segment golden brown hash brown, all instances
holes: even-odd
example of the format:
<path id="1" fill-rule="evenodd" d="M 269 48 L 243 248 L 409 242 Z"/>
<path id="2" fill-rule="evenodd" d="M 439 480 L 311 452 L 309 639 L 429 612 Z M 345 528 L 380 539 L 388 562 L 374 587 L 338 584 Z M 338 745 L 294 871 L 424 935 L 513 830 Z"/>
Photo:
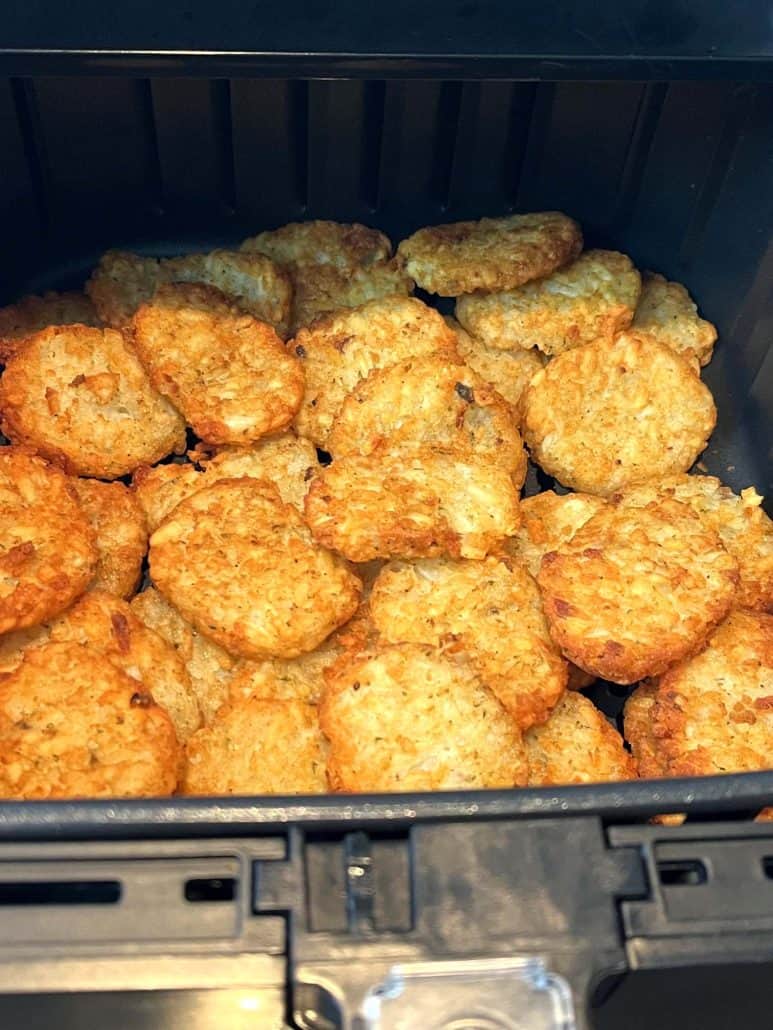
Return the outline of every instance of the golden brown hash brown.
<path id="1" fill-rule="evenodd" d="M 198 283 L 217 288 L 243 311 L 259 321 L 267 323 L 284 339 L 289 331 L 292 296 L 292 287 L 289 275 L 263 254 L 224 250 L 217 250 L 207 254 L 193 254 L 161 261 L 159 270 L 161 283 Z"/>
<path id="2" fill-rule="evenodd" d="M 72 478 L 71 483 L 79 504 L 94 530 L 98 555 L 96 572 L 90 588 L 104 590 L 126 600 L 133 595 L 140 581 L 142 562 L 147 550 L 148 530 L 144 513 L 135 495 L 121 482 L 107 483 L 92 479 Z"/>
<path id="3" fill-rule="evenodd" d="M 607 502 L 603 499 L 589 494 L 576 494 L 559 495 L 552 491 L 545 491 L 521 501 L 521 525 L 514 535 L 504 542 L 505 551 L 524 563 L 533 577 L 537 577 L 544 554 L 557 548 L 572 537 L 577 530 Z M 595 677 L 569 661 L 567 690 L 580 690 L 592 683 Z"/>
<path id="4" fill-rule="evenodd" d="M 670 668 L 656 683 L 639 688 L 625 705 L 625 732 L 637 760 L 640 774 L 645 777 L 706 775 L 769 769 L 773 764 L 773 616 L 735 609 L 713 634 L 702 652 Z"/>
<path id="5" fill-rule="evenodd" d="M 669 497 L 690 507 L 710 527 L 717 533 L 728 551 L 738 562 L 740 578 L 739 588 L 735 604 L 740 607 L 763 611 L 773 611 L 773 523 L 761 506 L 763 498 L 752 487 L 742 490 L 740 497 L 714 477 L 682 474 L 638 485 L 622 493 L 620 499 L 622 503 L 639 507 L 664 497 Z"/>
<path id="6" fill-rule="evenodd" d="M 653 679 L 641 683 L 629 696 L 624 707 L 624 735 L 631 748 L 632 755 L 638 776 L 645 778 L 658 778 L 667 775 L 666 767 L 658 748 L 653 732 L 652 714 L 657 692 L 657 680 Z"/>
<path id="7" fill-rule="evenodd" d="M 277 489 L 267 481 L 246 478 L 223 480 L 183 500 L 150 538 L 150 573 L 156 587 L 195 627 L 235 655 L 254 658 L 275 657 L 291 658 L 312 650 L 355 612 L 362 584 L 339 557 L 315 543 L 296 508 L 283 503 Z"/>
<path id="8" fill-rule="evenodd" d="M 229 684 L 243 662 L 200 633 L 152 586 L 131 599 L 130 607 L 133 613 L 146 625 L 171 645 L 184 663 L 205 724 L 210 724 L 216 713 L 229 697 Z"/>
<path id="9" fill-rule="evenodd" d="M 630 326 L 641 290 L 641 277 L 626 255 L 613 251 L 591 250 L 583 253 L 576 261 L 546 277 L 505 292 L 465 295 L 456 300 L 456 316 L 465 328 L 489 347 L 520 348 L 537 348 L 546 355 L 553 356 L 598 339 L 610 341 L 616 334 Z"/>
<path id="10" fill-rule="evenodd" d="M 388 297 L 319 319 L 307 329 L 302 329 L 287 347 L 301 360 L 306 380 L 305 394 L 295 424 L 298 431 L 321 447 L 325 447 L 334 420 L 348 394 L 374 370 L 386 368 L 408 357 L 435 354 L 448 360 L 459 360 L 455 348 L 455 337 L 439 313 L 413 298 Z"/>
<path id="11" fill-rule="evenodd" d="M 606 496 L 632 483 L 687 470 L 705 447 L 716 421 L 716 410 L 711 393 L 682 358 L 664 345 L 623 333 L 613 341 L 598 341 L 561 354 L 533 378 L 525 394 L 522 430 L 533 459 L 568 488 Z"/>
<path id="12" fill-rule="evenodd" d="M 300 701 L 286 700 L 282 701 L 250 696 L 225 706 L 212 723 L 195 734 L 188 743 L 183 793 L 191 795 L 319 794 L 327 791 L 324 744 L 315 707 Z"/>
<path id="13" fill-rule="evenodd" d="M 82 475 L 114 480 L 142 464 L 152 464 L 174 451 L 181 452 L 185 444 L 185 422 L 178 412 L 153 388 L 139 360 L 123 335 L 115 330 L 74 326 L 45 329 L 30 338 L 8 363 L 0 383 L 0 406 L 3 432 L 15 443 L 29 445 L 47 458 L 63 463 L 68 471 Z"/>
<path id="14" fill-rule="evenodd" d="M 85 595 L 63 615 L 50 624 L 50 641 L 81 643 L 102 654 L 123 671 L 136 683 L 136 689 L 149 693 L 171 718 L 179 741 L 184 742 L 201 724 L 201 712 L 183 661 L 172 646 L 140 620 L 126 602 L 103 591 L 94 591 Z"/>
<path id="15" fill-rule="evenodd" d="M 316 449 L 311 442 L 290 432 L 262 438 L 250 448 L 227 447 L 217 450 L 209 457 L 197 452 L 188 452 L 192 461 L 139 468 L 133 476 L 132 487 L 147 519 L 150 531 L 154 531 L 180 501 L 201 489 L 223 479 L 249 477 L 269 480 L 278 488 L 283 501 L 301 510 L 309 484 L 319 467 Z"/>
<path id="16" fill-rule="evenodd" d="M 532 576 L 538 575 L 543 556 L 549 551 L 557 550 L 563 544 L 570 540 L 578 529 L 607 504 L 604 499 L 589 494 L 575 493 L 560 495 L 550 489 L 522 500 L 520 505 L 521 525 L 515 534 L 506 541 L 506 550 L 525 564 Z"/>
<path id="17" fill-rule="evenodd" d="M 442 556 L 482 558 L 516 531 L 519 523 L 518 494 L 508 470 L 482 461 L 466 450 L 443 452 L 427 447 L 394 452 L 378 452 L 368 457 L 350 456 L 337 459 L 313 480 L 305 500 L 305 518 L 316 540 L 357 563 L 377 558 Z"/>
<path id="18" fill-rule="evenodd" d="M 154 386 L 177 407 L 200 438 L 213 444 L 250 444 L 263 436 L 285 428 L 292 420 L 303 398 L 304 378 L 300 362 L 286 351 L 276 331 L 230 304 L 224 294 L 211 287 L 195 283 L 160 286 L 151 301 L 141 306 L 132 322 L 134 346 Z"/>
<path id="19" fill-rule="evenodd" d="M 334 457 L 358 454 L 367 456 L 386 445 L 391 449 L 430 446 L 446 449 L 465 447 L 485 461 L 498 463 L 509 470 L 518 489 L 522 486 L 526 475 L 526 458 L 512 410 L 499 394 L 461 362 L 451 362 L 437 355 L 408 358 L 390 367 L 374 371 L 357 385 L 344 401 L 335 419 L 327 441 L 327 448 Z"/>
<path id="20" fill-rule="evenodd" d="M 92 302 L 101 320 L 107 325 L 117 329 L 122 329 L 128 326 L 134 313 L 140 305 L 150 300 L 159 283 L 159 259 L 117 250 L 108 250 L 100 259 L 85 286 L 85 290 Z"/>
<path id="21" fill-rule="evenodd" d="M 477 675 L 523 730 L 546 720 L 567 686 L 567 666 L 550 637 L 537 585 L 523 567 L 513 559 L 491 556 L 481 561 L 456 561 L 442 558 L 388 563 L 377 578 L 370 599 L 371 616 L 380 634 L 388 643 L 458 644 L 465 650 Z"/>
<path id="22" fill-rule="evenodd" d="M 218 288 L 244 311 L 271 325 L 281 334 L 286 333 L 289 324 L 291 285 L 287 274 L 262 255 L 241 253 L 237 251 L 218 250 L 208 254 L 195 254 L 173 259 L 159 259 L 118 251 L 109 251 L 103 255 L 85 288 L 104 323 L 119 329 L 127 327 L 139 307 L 151 300 L 158 287 L 165 283 L 194 282 Z"/>
<path id="23" fill-rule="evenodd" d="M 316 650 L 292 659 L 267 659 L 263 661 L 243 661 L 229 686 L 229 700 L 235 701 L 252 696 L 274 701 L 302 701 L 309 704 L 317 704 L 324 685 L 322 673 L 337 657 L 340 649 L 334 649 L 328 654 L 326 640 Z"/>
<path id="24" fill-rule="evenodd" d="M 241 246 L 242 251 L 255 251 L 265 254 L 281 266 L 329 265 L 341 272 L 349 273 L 358 268 L 371 266 L 390 259 L 392 247 L 388 237 L 378 230 L 356 223 L 349 224 L 322 220 L 311 220 L 304 222 L 289 223 L 277 229 L 265 231 L 244 241 Z"/>
<path id="25" fill-rule="evenodd" d="M 529 767 L 529 785 L 537 787 L 570 784 L 628 780 L 636 778 L 636 769 L 632 757 L 625 748 L 622 738 L 599 709 L 583 695 L 574 692 L 563 695 L 545 724 L 534 727 L 524 735 Z"/>
<path id="26" fill-rule="evenodd" d="M 242 244 L 242 251 L 263 253 L 288 270 L 293 284 L 292 331 L 296 332 L 322 315 L 341 309 L 355 307 L 371 300 L 395 294 L 408 295 L 414 284 L 391 257 L 391 243 L 383 233 L 358 224 L 346 224 L 327 221 L 311 221 L 304 223 L 292 223 L 249 239 Z"/>
<path id="27" fill-rule="evenodd" d="M 0 670 L 5 673 L 15 670 L 30 650 L 49 642 L 73 642 L 85 645 L 104 656 L 151 694 L 172 720 L 178 740 L 182 742 L 201 725 L 201 713 L 184 663 L 174 648 L 139 619 L 125 601 L 101 590 L 95 590 L 83 596 L 61 615 L 32 629 L 20 630 L 0 637 Z"/>
<path id="28" fill-rule="evenodd" d="M 42 295 L 27 295 L 17 302 L 0 309 L 0 361 L 5 362 L 14 355 L 24 340 L 29 336 L 48 326 L 79 323 L 90 326 L 99 326 L 100 322 L 95 309 L 89 298 L 79 291 L 57 292 L 49 291 Z"/>
<path id="29" fill-rule="evenodd" d="M 367 612 L 358 610 L 354 617 L 333 633 L 314 650 L 290 659 L 274 658 L 258 661 L 243 661 L 230 682 L 228 695 L 232 701 L 251 696 L 274 700 L 291 700 L 317 704 L 324 689 L 324 672 L 347 647 L 351 648 L 364 639 L 364 628 L 361 624 Z"/>
<path id="30" fill-rule="evenodd" d="M 739 578 L 736 560 L 725 550 L 717 534 L 700 520 L 689 507 L 667 498 L 641 509 L 610 504 L 593 516 L 566 544 L 544 556 L 538 578 L 552 636 L 565 655 L 582 668 L 603 678 L 625 684 L 663 672 L 668 666 L 697 651 L 734 603 Z"/>
<path id="31" fill-rule="evenodd" d="M 409 296 L 413 290 L 413 283 L 395 261 L 393 260 L 343 273 L 329 265 L 304 266 L 296 269 L 293 276 L 294 288 L 293 310 L 291 331 L 296 334 L 301 328 L 311 326 L 317 319 L 344 309 L 355 308 L 370 301 L 396 296 Z"/>
<path id="32" fill-rule="evenodd" d="M 0 634 L 36 625 L 64 610 L 90 584 L 97 566 L 98 553 L 94 532 L 78 503 L 70 482 L 64 474 L 40 458 L 13 447 L 1 447 L 0 453 Z"/>
<path id="33" fill-rule="evenodd" d="M 175 789 L 181 754 L 170 718 L 139 684 L 98 652 L 78 643 L 51 643 L 28 651 L 18 669 L 0 679 L 0 797 L 20 799 L 84 798 L 168 795 Z"/>
<path id="34" fill-rule="evenodd" d="M 329 744 L 327 767 L 331 788 L 346 792 L 373 792 L 468 789 L 526 785 L 528 770 L 521 733 L 491 692 L 480 682 L 462 656 L 445 654 L 437 648 L 418 644 L 383 645 L 367 652 L 345 654 L 326 673 L 327 687 L 320 706 L 320 724 Z"/>
<path id="35" fill-rule="evenodd" d="M 694 358 L 704 367 L 711 359 L 714 344 L 717 338 L 717 330 L 713 324 L 699 317 L 696 305 L 683 285 L 667 281 L 663 276 L 652 273 L 644 273 L 642 280 L 642 292 L 634 317 L 632 327 L 637 334 L 643 334 L 670 347 L 687 358 Z"/>
<path id="36" fill-rule="evenodd" d="M 520 424 L 522 397 L 526 387 L 535 374 L 545 365 L 545 359 L 541 352 L 519 348 L 507 349 L 487 345 L 469 333 L 454 319 L 447 317 L 446 322 L 455 332 L 457 349 L 464 362 L 483 379 L 487 381 L 512 407 Z"/>
<path id="37" fill-rule="evenodd" d="M 422 228 L 400 244 L 397 253 L 406 271 L 420 287 L 430 292 L 453 297 L 478 291 L 510 290 L 534 279 L 548 275 L 577 257 L 582 249 L 582 235 L 579 225 L 566 215 L 556 212 L 540 212 L 483 219 Z"/>

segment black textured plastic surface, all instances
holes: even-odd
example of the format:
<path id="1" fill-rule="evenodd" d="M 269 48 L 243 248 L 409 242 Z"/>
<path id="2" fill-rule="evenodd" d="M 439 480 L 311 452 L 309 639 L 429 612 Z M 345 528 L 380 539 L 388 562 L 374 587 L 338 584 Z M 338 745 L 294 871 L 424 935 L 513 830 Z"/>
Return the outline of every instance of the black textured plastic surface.
<path id="1" fill-rule="evenodd" d="M 221 75 L 256 74 L 344 76 L 348 75 L 451 76 L 643 78 L 718 77 L 729 74 L 771 78 L 773 35 L 769 6 L 764 0 L 746 0 L 739 9 L 723 0 L 473 0 L 393 0 L 384 4 L 366 4 L 356 0 L 263 0 L 259 2 L 191 0 L 135 0 L 130 4 L 109 6 L 96 0 L 75 0 L 56 6 L 41 0 L 7 5 L 0 27 L 0 67 L 12 74 L 51 74 L 62 68 L 98 72 Z"/>
<path id="2" fill-rule="evenodd" d="M 6 893 L 13 884 L 18 904 L 4 904 L 0 964 L 0 1015 L 5 1025 L 46 1026 L 54 1012 L 64 1028 L 111 1023 L 142 1028 L 248 1026 L 277 1029 L 286 1013 L 309 1030 L 363 1030 L 355 1015 L 364 997 L 396 963 L 540 956 L 546 969 L 572 984 L 579 1030 L 587 1029 L 591 1012 L 597 1026 L 616 1027 L 602 1003 L 630 969 L 634 999 L 637 971 L 773 962 L 773 826 L 756 824 L 742 832 L 732 823 L 674 828 L 606 825 L 595 815 L 543 819 L 496 819 L 416 824 L 390 831 L 285 827 L 269 834 L 166 842 L 0 843 L 0 877 Z M 721 1009 L 707 1011 L 699 991 L 692 1000 L 693 1025 L 709 1030 L 729 1025 Z M 93 884 L 115 883 L 121 898 L 95 896 Z M 637 1003 L 653 1017 L 659 1003 L 657 991 Z M 765 995 L 749 1008 L 750 1026 L 768 1025 L 757 1021 Z M 658 1011 L 657 1025 L 667 1030 L 681 1025 Z M 69 884 L 70 903 L 61 905 L 61 884 Z M 239 1011 L 252 1014 L 249 1022 L 240 1022 Z"/>

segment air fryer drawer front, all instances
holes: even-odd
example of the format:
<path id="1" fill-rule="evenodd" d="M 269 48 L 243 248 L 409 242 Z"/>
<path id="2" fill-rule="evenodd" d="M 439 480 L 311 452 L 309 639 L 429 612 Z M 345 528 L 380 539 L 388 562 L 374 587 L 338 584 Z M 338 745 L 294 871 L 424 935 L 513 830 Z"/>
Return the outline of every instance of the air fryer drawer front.
<path id="1" fill-rule="evenodd" d="M 265 828 L 268 835 L 190 840 L 9 844 L 0 846 L 0 906 L 5 934 L 0 951 L 0 1011 L 6 1025 L 45 1026 L 53 1013 L 63 1027 L 107 1024 L 136 1027 L 281 1027 L 286 1020 L 307 1029 L 386 1030 L 399 1027 L 517 1027 L 526 1030 L 569 1030 L 590 1026 L 590 1011 L 627 971 L 773 961 L 773 831 L 766 825 L 692 824 L 677 828 L 605 825 L 595 815 L 562 818 L 441 821 L 385 828 Z"/>

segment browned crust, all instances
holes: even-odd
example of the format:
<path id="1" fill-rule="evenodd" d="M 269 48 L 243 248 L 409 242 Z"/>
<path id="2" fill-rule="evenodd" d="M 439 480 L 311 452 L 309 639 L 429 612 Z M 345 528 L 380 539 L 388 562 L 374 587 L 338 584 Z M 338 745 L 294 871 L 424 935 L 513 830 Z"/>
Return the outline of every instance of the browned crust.
<path id="1" fill-rule="evenodd" d="M 23 297 L 19 301 L 0 310 L 0 361 L 7 362 L 17 351 L 27 338 L 42 329 L 51 325 L 78 324 L 97 327 L 101 324 L 95 308 L 88 297 L 78 291 L 60 292 L 49 291 L 42 295 L 31 295 Z"/>
<path id="2" fill-rule="evenodd" d="M 283 503 L 276 487 L 267 481 L 246 477 L 221 481 L 182 500 L 151 537 L 149 559 L 151 576 L 158 589 L 195 627 L 235 655 L 251 658 L 292 658 L 312 650 L 356 611 L 362 583 L 338 557 L 316 544 L 296 509 Z"/>
<path id="3" fill-rule="evenodd" d="M 76 326 L 49 327 L 29 338 L 7 365 L 0 384 L 0 406 L 3 432 L 15 443 L 27 445 L 74 474 L 112 479 L 125 475 L 141 464 L 152 464 L 174 451 L 182 451 L 185 443 L 185 421 L 162 396 L 155 391 L 125 336 L 114 330 Z"/>
<path id="4" fill-rule="evenodd" d="M 211 444 L 246 445 L 289 426 L 303 398 L 304 376 L 299 360 L 288 352 L 272 327 L 240 311 L 217 289 L 197 283 L 161 285 L 151 301 L 141 306 L 132 320 L 134 346 L 155 388 L 178 408 L 200 438 Z"/>
<path id="5" fill-rule="evenodd" d="M 98 652 L 85 645 L 70 642 L 46 644 L 28 651 L 19 667 L 0 681 L 0 797 L 16 799 L 44 799 L 168 795 L 175 789 L 180 761 L 180 751 L 170 719 L 142 686 Z"/>
<path id="6" fill-rule="evenodd" d="M 40 458 L 15 447 L 0 448 L 0 566 L 4 586 L 0 594 L 0 633 L 34 626 L 64 610 L 90 583 L 97 565 L 97 548 L 94 532 L 80 508 L 70 482 L 64 474 Z"/>
<path id="7" fill-rule="evenodd" d="M 144 513 L 134 493 L 121 482 L 107 483 L 90 479 L 73 478 L 71 482 L 79 503 L 94 529 L 98 554 L 96 573 L 91 585 L 92 589 L 101 589 L 127 600 L 135 593 L 140 580 L 143 560 L 147 550 L 148 530 Z"/>
<path id="8" fill-rule="evenodd" d="M 552 636 L 567 657 L 586 671 L 624 685 L 663 672 L 667 667 L 699 649 L 712 629 L 724 618 L 734 601 L 738 582 L 737 564 L 724 548 L 718 536 L 685 506 L 668 499 L 637 510 L 610 504 L 596 514 L 561 549 L 544 555 L 538 579 Z"/>
<path id="9" fill-rule="evenodd" d="M 397 254 L 408 274 L 425 290 L 445 296 L 456 296 L 480 290 L 491 291 L 511 289 L 551 273 L 578 256 L 582 248 L 582 236 L 579 224 L 560 212 L 538 212 L 500 218 L 461 222 L 423 228 L 399 244 Z"/>

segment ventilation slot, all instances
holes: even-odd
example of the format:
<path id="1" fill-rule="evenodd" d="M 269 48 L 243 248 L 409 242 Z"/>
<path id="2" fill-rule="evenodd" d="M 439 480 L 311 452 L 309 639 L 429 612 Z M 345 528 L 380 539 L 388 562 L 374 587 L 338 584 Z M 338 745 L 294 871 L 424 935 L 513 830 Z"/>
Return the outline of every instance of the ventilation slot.
<path id="1" fill-rule="evenodd" d="M 657 863 L 657 869 L 660 883 L 665 886 L 696 886 L 706 883 L 708 879 L 708 873 L 705 865 L 701 860 L 693 859 L 662 861 Z"/>
<path id="2" fill-rule="evenodd" d="M 0 882 L 0 906 L 84 905 L 95 905 L 118 904 L 121 899 L 122 889 L 120 881 L 109 880 L 105 881 L 46 881 L 24 882 Z"/>
<path id="3" fill-rule="evenodd" d="M 462 96 L 462 84 L 457 82 L 444 82 L 441 88 L 438 107 L 436 131 L 435 158 L 432 173 L 432 193 L 443 211 L 448 207 L 452 180 Z"/>
<path id="4" fill-rule="evenodd" d="M 375 212 L 379 207 L 381 190 L 380 181 L 380 174 L 385 107 L 385 82 L 370 82 L 365 84 L 364 101 L 363 143 L 361 177 L 361 191 L 364 203 L 371 212 Z"/>
<path id="5" fill-rule="evenodd" d="M 210 82 L 210 95 L 215 137 L 217 142 L 216 149 L 220 197 L 227 212 L 233 214 L 236 208 L 236 195 L 230 83 L 224 79 Z"/>
<path id="6" fill-rule="evenodd" d="M 236 898 L 237 888 L 237 880 L 232 877 L 191 878 L 185 882 L 184 895 L 187 902 L 196 903 L 231 902 Z"/>

